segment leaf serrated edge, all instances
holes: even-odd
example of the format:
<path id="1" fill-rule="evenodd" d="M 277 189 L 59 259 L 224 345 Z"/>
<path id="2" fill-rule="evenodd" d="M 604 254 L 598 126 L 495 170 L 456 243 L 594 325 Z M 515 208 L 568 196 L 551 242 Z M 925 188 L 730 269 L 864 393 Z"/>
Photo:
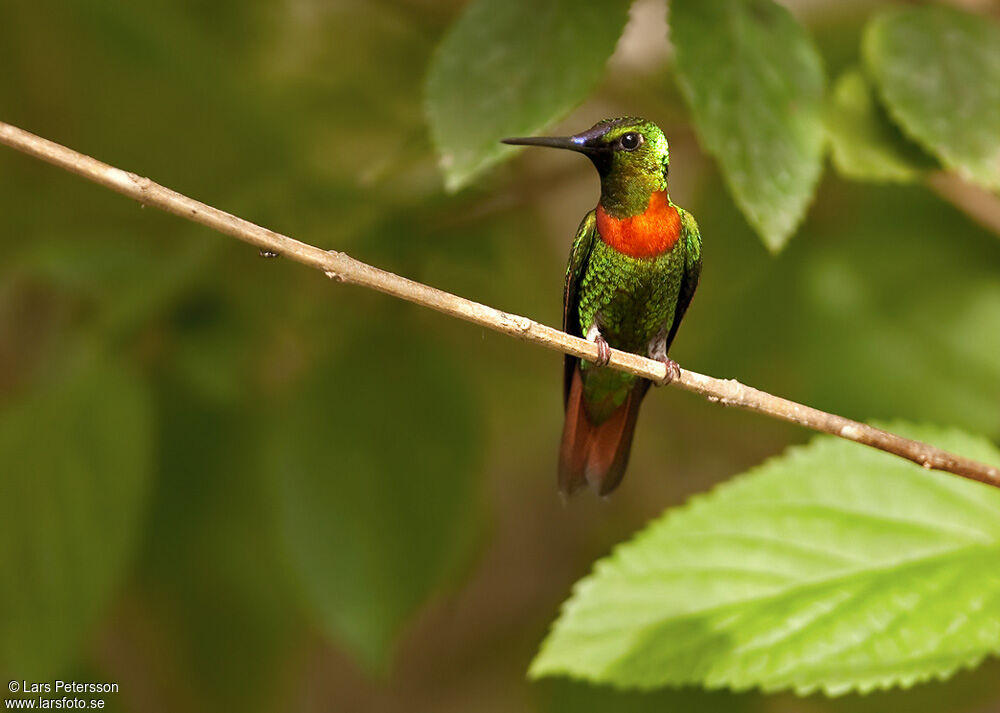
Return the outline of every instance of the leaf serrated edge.
<path id="1" fill-rule="evenodd" d="M 614 546 L 608 554 L 594 563 L 591 572 L 572 585 L 570 597 L 560 606 L 559 614 L 548 630 L 538 652 L 529 665 L 527 676 L 533 680 L 555 676 L 564 676 L 570 679 L 608 687 L 621 692 L 673 689 L 695 686 L 710 690 L 730 690 L 737 693 L 758 690 L 763 693 L 790 691 L 800 696 L 806 696 L 819 691 L 831 698 L 853 693 L 865 695 L 877 690 L 908 689 L 917 684 L 931 680 L 945 681 L 962 671 L 972 669 L 988 657 L 1000 657 L 1000 643 L 993 649 L 975 654 L 969 659 L 933 670 L 901 675 L 893 679 L 868 683 L 797 685 L 789 680 L 741 685 L 721 678 L 694 683 L 675 683 L 624 684 L 602 678 L 600 674 L 571 669 L 564 664 L 553 664 L 546 661 L 548 647 L 565 616 L 575 608 L 578 596 L 594 586 L 594 581 L 602 573 L 615 567 L 614 559 L 621 551 L 656 536 L 658 531 L 679 517 L 702 508 L 705 501 L 739 488 L 749 479 L 776 462 L 785 462 L 809 456 L 813 450 L 831 445 L 848 446 L 834 436 L 816 435 L 805 443 L 792 445 L 755 466 L 708 490 L 694 495 L 682 504 L 648 520 L 632 537 Z M 997 446 L 985 437 L 971 435 L 955 427 L 935 428 L 926 423 L 916 424 L 899 421 L 876 421 L 871 424 L 903 433 L 934 430 L 937 438 L 962 438 L 994 450 Z M 899 562 L 902 566 L 926 562 L 927 557 Z M 820 582 L 804 582 L 801 586 L 827 585 L 828 579 Z M 877 457 L 884 454 L 864 449 L 866 453 Z M 961 549 L 984 547 L 980 545 L 970 545 Z M 955 549 L 942 554 L 953 557 Z M 858 572 L 848 572 L 843 576 L 856 576 Z M 787 592 L 783 591 L 773 596 L 784 596 Z M 705 615 L 704 609 L 696 614 Z M 917 465 L 911 467 L 922 471 Z M 931 559 L 942 555 L 931 555 Z"/>
<path id="2" fill-rule="evenodd" d="M 626 683 L 602 677 L 602 673 L 570 669 L 564 664 L 553 665 L 544 661 L 544 648 L 548 641 L 547 637 L 542 649 L 532 662 L 527 675 L 532 679 L 562 675 L 572 680 L 585 681 L 598 685 L 607 686 L 619 691 L 648 691 L 696 686 L 709 690 L 728 690 L 738 693 L 758 690 L 763 693 L 791 691 L 802 697 L 819 691 L 831 698 L 851 693 L 868 694 L 875 690 L 908 689 L 914 685 L 934 679 L 944 681 L 961 671 L 971 669 L 988 657 L 1000 657 L 1000 644 L 991 649 L 967 652 L 972 655 L 963 661 L 953 662 L 962 655 L 948 657 L 953 661 L 934 669 L 900 675 L 883 680 L 867 682 L 796 685 L 793 677 L 745 684 L 732 680 L 730 676 L 720 675 L 696 682 L 644 682 Z M 955 550 L 901 562 L 892 568 L 926 564 L 930 560 L 951 558 L 959 550 L 1000 550 L 1000 544 L 995 543 L 987 547 L 972 545 Z M 831 580 L 804 582 L 792 589 L 806 589 L 810 587 L 826 586 L 832 581 L 856 577 L 859 572 L 845 572 L 842 576 Z M 703 616 L 706 612 L 741 606 L 748 600 L 741 600 L 693 613 L 680 618 Z M 775 593 L 752 598 L 754 602 L 787 596 L 788 590 Z M 941 656 L 923 656 L 918 661 L 933 661 Z M 611 670 L 619 659 L 608 662 L 603 671 Z M 593 574 L 584 579 L 592 579 Z"/>

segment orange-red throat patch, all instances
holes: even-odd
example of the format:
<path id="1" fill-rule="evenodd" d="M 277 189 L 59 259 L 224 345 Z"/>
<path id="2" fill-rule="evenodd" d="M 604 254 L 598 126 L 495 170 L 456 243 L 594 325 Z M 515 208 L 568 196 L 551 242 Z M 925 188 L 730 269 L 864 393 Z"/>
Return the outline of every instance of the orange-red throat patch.
<path id="1" fill-rule="evenodd" d="M 658 191 L 651 195 L 647 208 L 643 213 L 623 219 L 615 218 L 607 214 L 600 204 L 596 207 L 596 221 L 600 236 L 605 243 L 622 253 L 635 258 L 644 258 L 655 257 L 672 248 L 679 238 L 681 230 L 680 216 L 676 208 L 670 204 L 665 191 Z"/>

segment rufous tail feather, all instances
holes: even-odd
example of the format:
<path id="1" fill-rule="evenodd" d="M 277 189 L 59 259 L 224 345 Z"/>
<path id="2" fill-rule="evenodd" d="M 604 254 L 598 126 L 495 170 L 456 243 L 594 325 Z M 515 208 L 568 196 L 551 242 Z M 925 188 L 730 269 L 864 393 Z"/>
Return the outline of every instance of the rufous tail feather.
<path id="1" fill-rule="evenodd" d="M 627 466 L 640 404 L 650 385 L 648 380 L 639 380 L 631 390 L 623 403 L 601 424 L 593 424 L 588 418 L 583 398 L 582 376 L 578 365 L 574 370 L 566 403 L 564 427 L 560 452 L 558 485 L 561 493 L 568 496 L 587 483 L 599 495 L 607 495 L 620 484 Z"/>

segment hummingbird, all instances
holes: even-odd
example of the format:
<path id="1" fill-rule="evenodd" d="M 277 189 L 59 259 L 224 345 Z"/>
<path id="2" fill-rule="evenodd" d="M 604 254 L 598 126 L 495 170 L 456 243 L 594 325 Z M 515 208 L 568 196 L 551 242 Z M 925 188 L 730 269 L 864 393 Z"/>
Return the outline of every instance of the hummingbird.
<path id="1" fill-rule="evenodd" d="M 608 368 L 611 347 L 648 356 L 666 366 L 664 385 L 681 374 L 678 365 L 667 354 L 698 284 L 701 268 L 701 237 L 694 216 L 672 203 L 668 193 L 669 145 L 659 126 L 639 117 L 604 119 L 583 133 L 564 137 L 527 137 L 502 139 L 508 144 L 570 149 L 589 157 L 600 177 L 601 191 L 597 207 L 586 214 L 573 241 L 565 276 L 563 300 L 563 330 L 597 344 L 598 360 L 593 362 L 565 356 L 563 394 L 565 417 L 559 457 L 558 484 L 561 493 L 568 496 L 586 484 L 603 497 L 618 487 L 626 471 L 639 407 L 652 381 Z"/>

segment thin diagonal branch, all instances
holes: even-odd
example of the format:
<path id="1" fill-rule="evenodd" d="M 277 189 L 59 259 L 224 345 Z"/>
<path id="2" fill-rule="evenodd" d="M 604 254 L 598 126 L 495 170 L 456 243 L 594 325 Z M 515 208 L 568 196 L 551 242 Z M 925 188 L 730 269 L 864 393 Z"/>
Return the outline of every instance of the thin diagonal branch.
<path id="1" fill-rule="evenodd" d="M 374 267 L 338 252 L 327 251 L 272 231 L 161 186 L 146 178 L 124 171 L 0 121 L 0 143 L 64 169 L 149 206 L 153 206 L 319 270 L 338 281 L 370 288 L 535 344 L 592 361 L 599 357 L 595 344 L 528 319 L 489 307 Z M 760 391 L 733 380 L 721 380 L 683 369 L 673 385 L 727 406 L 734 406 L 858 442 L 899 456 L 928 468 L 948 472 L 1000 488 L 1000 469 L 873 427 Z M 632 353 L 612 349 L 609 366 L 656 382 L 665 379 L 664 364 Z"/>
<path id="2" fill-rule="evenodd" d="M 929 175 L 928 184 L 937 194 L 957 208 L 982 227 L 1000 235 L 1000 197 L 988 190 L 968 182 L 956 174 L 942 171 Z"/>

